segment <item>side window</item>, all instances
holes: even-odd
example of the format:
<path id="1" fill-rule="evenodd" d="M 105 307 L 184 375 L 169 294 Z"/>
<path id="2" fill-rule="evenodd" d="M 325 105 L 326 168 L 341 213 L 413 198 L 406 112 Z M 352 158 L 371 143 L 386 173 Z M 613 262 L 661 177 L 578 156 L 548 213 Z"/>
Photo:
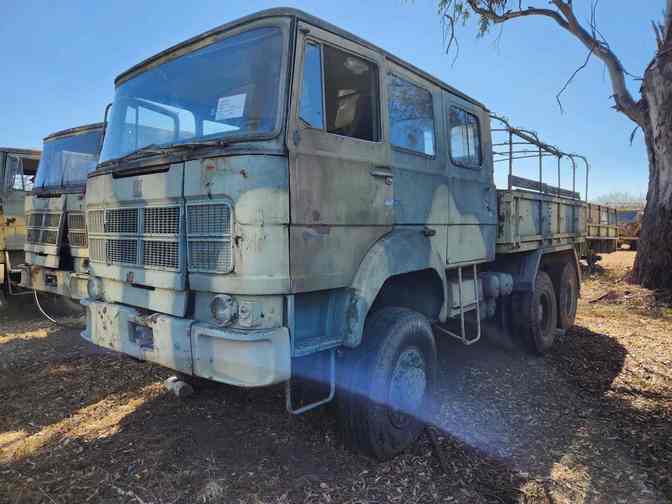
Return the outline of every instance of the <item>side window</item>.
<path id="1" fill-rule="evenodd" d="M 430 92 L 405 80 L 393 75 L 388 75 L 388 95 L 389 100 L 388 109 L 390 124 L 390 143 L 395 146 L 407 149 L 431 156 L 435 155 L 435 135 L 432 96 Z"/>
<path id="2" fill-rule="evenodd" d="M 299 113 L 301 119 L 310 126 L 334 134 L 371 141 L 379 140 L 380 123 L 379 114 L 378 71 L 374 64 L 345 52 L 326 45 L 321 45 L 311 42 L 306 44 L 302 92 Z"/>
<path id="3" fill-rule="evenodd" d="M 470 168 L 479 168 L 482 161 L 480 138 L 480 127 L 478 119 L 476 116 L 457 107 L 451 107 L 450 112 L 450 151 L 451 159 L 454 164 Z"/>
<path id="4" fill-rule="evenodd" d="M 301 98 L 299 115 L 302 120 L 313 128 L 324 129 L 323 104 L 322 65 L 321 47 L 313 43 L 307 43 L 305 47 L 304 58 L 304 67 Z"/>

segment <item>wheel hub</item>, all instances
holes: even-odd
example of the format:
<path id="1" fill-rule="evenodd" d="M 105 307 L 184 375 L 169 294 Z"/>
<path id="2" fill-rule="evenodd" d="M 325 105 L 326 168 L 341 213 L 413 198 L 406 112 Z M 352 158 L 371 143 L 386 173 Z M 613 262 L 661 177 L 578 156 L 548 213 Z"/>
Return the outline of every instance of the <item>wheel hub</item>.
<path id="1" fill-rule="evenodd" d="M 420 351 L 415 348 L 410 348 L 400 354 L 392 374 L 389 387 L 389 411 L 390 419 L 397 428 L 404 428 L 410 422 L 423 401 L 427 385 L 427 378 L 425 361 Z"/>

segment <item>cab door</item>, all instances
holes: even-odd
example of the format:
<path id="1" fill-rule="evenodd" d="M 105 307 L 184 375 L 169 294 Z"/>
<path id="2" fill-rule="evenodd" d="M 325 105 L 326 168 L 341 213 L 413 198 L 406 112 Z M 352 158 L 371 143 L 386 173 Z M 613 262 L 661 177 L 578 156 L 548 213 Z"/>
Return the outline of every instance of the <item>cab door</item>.
<path id="1" fill-rule="evenodd" d="M 23 161 L 21 157 L 11 155 L 7 155 L 6 160 L 6 167 L 2 190 L 3 194 L 2 199 L 2 217 L 3 221 L 0 225 L 4 227 L 5 250 L 9 251 L 23 251 L 25 239 L 25 214 L 24 205 L 26 193 L 26 181 L 23 171 Z"/>
<path id="2" fill-rule="evenodd" d="M 298 30 L 287 142 L 289 153 L 290 207 L 290 269 L 293 292 L 334 288 L 349 285 L 365 253 L 376 240 L 391 230 L 393 224 L 394 182 L 389 160 L 390 152 L 386 141 L 387 115 L 384 111 L 385 91 L 382 81 L 383 57 L 375 52 L 353 42 L 305 23 L 299 23 Z"/>

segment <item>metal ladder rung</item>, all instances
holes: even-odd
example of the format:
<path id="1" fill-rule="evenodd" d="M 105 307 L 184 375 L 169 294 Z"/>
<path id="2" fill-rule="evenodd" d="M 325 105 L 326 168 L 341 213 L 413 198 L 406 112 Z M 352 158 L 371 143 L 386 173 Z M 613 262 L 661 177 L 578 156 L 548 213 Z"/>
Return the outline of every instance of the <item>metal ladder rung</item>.
<path id="1" fill-rule="evenodd" d="M 460 324 L 461 334 L 458 335 L 447 329 L 439 325 L 435 325 L 436 328 L 442 332 L 458 340 L 468 346 L 480 341 L 481 335 L 480 304 L 480 298 L 479 294 L 478 281 L 477 265 L 473 263 L 473 272 L 474 292 L 476 312 L 477 332 L 476 337 L 471 339 L 467 338 L 465 324 L 465 315 L 463 293 L 463 286 L 462 267 L 458 267 L 458 286 L 460 310 Z"/>

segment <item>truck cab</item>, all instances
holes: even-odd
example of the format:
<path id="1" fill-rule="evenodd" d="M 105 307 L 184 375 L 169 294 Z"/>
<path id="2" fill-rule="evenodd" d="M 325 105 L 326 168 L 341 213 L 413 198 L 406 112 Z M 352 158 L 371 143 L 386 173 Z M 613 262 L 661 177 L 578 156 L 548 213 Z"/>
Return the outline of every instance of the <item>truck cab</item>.
<path id="1" fill-rule="evenodd" d="M 103 123 L 95 123 L 61 131 L 48 135 L 43 142 L 43 152 L 31 193 L 25 200 L 25 211 L 27 222 L 27 239 L 25 243 L 25 264 L 22 269 L 21 287 L 36 291 L 49 311 L 57 315 L 81 311 L 78 300 L 86 296 L 86 287 L 88 279 L 88 243 L 86 231 L 84 194 L 87 174 L 96 167 L 103 134 Z"/>
<path id="2" fill-rule="evenodd" d="M 24 215 L 24 202 L 27 193 L 31 190 L 41 153 L 37 150 L 6 148 L 0 147 L 0 310 L 7 305 L 7 296 L 18 293 L 18 286 L 20 279 L 20 266 L 23 262 L 23 248 L 26 237 L 26 231 Z"/>
<path id="3" fill-rule="evenodd" d="M 185 379 L 196 377 L 248 388 L 286 383 L 287 409 L 295 415 L 337 399 L 340 424 L 349 443 L 377 458 L 388 458 L 409 446 L 429 418 L 435 391 L 437 338 L 451 337 L 472 345 L 482 337 L 517 339 L 529 351 L 541 355 L 552 347 L 556 334 L 573 324 L 580 281 L 577 250 L 585 241 L 585 204 L 578 193 L 510 176 L 508 190 L 496 190 L 490 112 L 483 104 L 408 63 L 342 29 L 295 9 L 270 9 L 224 25 L 153 56 L 119 76 L 98 168 L 88 176 L 86 199 L 90 260 L 85 338 L 98 345 L 171 368 Z M 511 127 L 507 132 L 562 160 L 569 156 Z M 304 380 L 321 385 L 321 395 L 302 394 Z"/>

